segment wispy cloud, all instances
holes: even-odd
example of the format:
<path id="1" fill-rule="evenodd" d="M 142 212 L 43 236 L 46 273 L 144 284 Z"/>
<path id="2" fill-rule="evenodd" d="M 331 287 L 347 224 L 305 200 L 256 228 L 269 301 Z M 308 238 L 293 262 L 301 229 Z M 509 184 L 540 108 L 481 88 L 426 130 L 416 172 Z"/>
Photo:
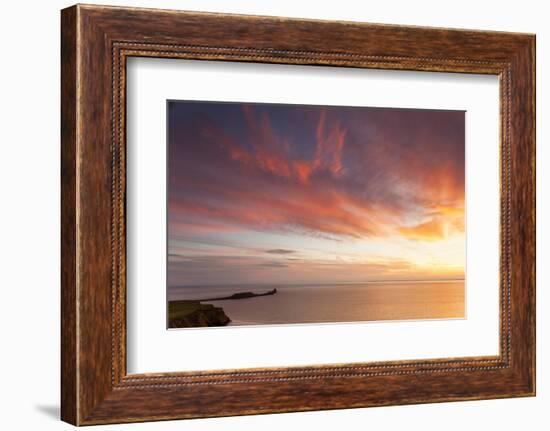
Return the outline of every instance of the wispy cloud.
<path id="1" fill-rule="evenodd" d="M 272 249 L 264 251 L 269 254 L 284 255 L 286 255 L 296 253 L 296 251 L 295 250 L 285 249 Z"/>

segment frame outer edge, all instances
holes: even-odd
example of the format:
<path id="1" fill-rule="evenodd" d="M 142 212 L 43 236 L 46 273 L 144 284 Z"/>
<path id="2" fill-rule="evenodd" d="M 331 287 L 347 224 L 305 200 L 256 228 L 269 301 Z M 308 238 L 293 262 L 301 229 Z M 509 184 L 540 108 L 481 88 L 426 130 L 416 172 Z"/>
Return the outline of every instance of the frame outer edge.
<path id="1" fill-rule="evenodd" d="M 529 161 L 530 167 L 529 177 L 532 184 L 532 189 L 529 198 L 531 206 L 531 215 L 530 219 L 532 231 L 532 240 L 530 260 L 531 266 L 530 271 L 532 279 L 532 283 L 529 287 L 530 310 L 529 321 L 530 329 L 529 333 L 530 337 L 530 361 L 529 378 L 530 376 L 529 393 L 530 396 L 536 396 L 537 387 L 536 382 L 537 377 L 536 374 L 537 363 L 536 358 L 536 348 L 537 344 L 536 339 L 536 240 L 537 242 L 536 231 L 537 227 L 536 220 L 536 115 L 536 35 L 532 35 L 528 40 L 527 57 L 527 64 L 530 69 L 527 76 L 527 81 L 530 91 L 527 102 L 530 106 L 531 112 L 531 121 L 527 126 L 530 131 L 529 138 L 529 143 L 531 150 L 531 157 Z"/>
<path id="2" fill-rule="evenodd" d="M 533 277 L 533 283 L 534 283 L 532 295 L 533 309 L 533 315 L 531 320 L 532 328 L 532 338 L 533 346 L 532 369 L 531 373 L 533 381 L 532 390 L 532 395 L 536 397 L 537 389 L 537 377 L 536 348 L 537 344 L 536 339 L 536 285 L 537 281 L 536 274 L 536 268 L 537 264 L 536 257 L 536 225 L 536 174 L 536 158 L 537 148 L 536 143 L 537 139 L 536 130 L 536 35 L 533 35 L 530 47 L 530 54 L 532 62 L 532 74 L 531 78 L 533 85 L 532 89 L 533 93 L 531 99 L 533 117 L 532 118 L 533 125 L 532 129 L 533 133 L 532 140 L 533 150 L 532 163 L 532 176 L 534 183 L 534 189 L 532 195 L 533 208 L 532 215 L 532 221 L 534 228 Z"/>
<path id="3" fill-rule="evenodd" d="M 528 257 L 527 261 L 530 283 L 525 289 L 525 293 L 528 297 L 529 310 L 526 319 L 528 327 L 528 341 L 529 345 L 526 350 L 528 354 L 527 365 L 528 369 L 527 374 L 527 396 L 536 396 L 536 278 L 536 154 L 536 34 L 528 37 L 523 59 L 523 63 L 526 70 L 525 76 L 526 96 L 525 104 L 530 115 L 525 117 L 526 140 L 529 153 L 525 169 L 528 173 L 526 180 L 529 184 L 528 195 L 526 199 L 530 214 L 529 219 L 529 229 L 527 233 L 528 251 L 524 256 Z"/>
<path id="4" fill-rule="evenodd" d="M 74 425 L 79 424 L 78 351 L 78 337 L 77 316 L 78 312 L 77 285 L 77 212 L 78 198 L 77 175 L 77 144 L 78 58 L 78 6 L 72 6 L 61 11 L 61 174 L 61 335 L 61 404 L 60 412 L 61 420 Z"/>
<path id="5" fill-rule="evenodd" d="M 516 345 L 512 351 L 512 362 L 518 387 L 523 396 L 536 396 L 536 300 L 535 296 L 536 274 L 536 177 L 535 171 L 536 153 L 535 130 L 535 61 L 535 36 L 528 36 L 515 53 L 511 65 L 512 81 L 512 98 L 513 102 L 511 126 L 513 144 L 511 148 L 512 167 L 511 171 L 512 193 L 512 250 L 511 275 L 514 299 L 512 303 L 513 327 L 513 341 Z"/>

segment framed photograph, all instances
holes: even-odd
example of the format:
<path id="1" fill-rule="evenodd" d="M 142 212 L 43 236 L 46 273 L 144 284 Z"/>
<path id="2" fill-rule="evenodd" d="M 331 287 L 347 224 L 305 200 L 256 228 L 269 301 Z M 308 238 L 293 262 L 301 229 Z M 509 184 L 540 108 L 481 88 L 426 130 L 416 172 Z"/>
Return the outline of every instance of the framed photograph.
<path id="1" fill-rule="evenodd" d="M 528 396 L 535 395 L 535 35 L 524 34 L 81 5 L 62 10 L 62 155 L 62 420 L 83 425 Z"/>

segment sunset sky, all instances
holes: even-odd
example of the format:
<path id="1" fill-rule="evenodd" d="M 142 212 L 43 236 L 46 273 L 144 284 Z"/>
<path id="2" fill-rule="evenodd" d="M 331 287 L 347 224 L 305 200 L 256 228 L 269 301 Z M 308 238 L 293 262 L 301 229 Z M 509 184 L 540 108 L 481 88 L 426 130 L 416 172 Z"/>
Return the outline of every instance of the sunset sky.
<path id="1" fill-rule="evenodd" d="M 465 261 L 464 202 L 465 167 L 464 138 L 465 119 L 463 111 L 452 111 L 262 104 L 169 101 L 168 109 L 168 286 L 261 284 L 305 284 L 383 280 L 463 279 Z"/>

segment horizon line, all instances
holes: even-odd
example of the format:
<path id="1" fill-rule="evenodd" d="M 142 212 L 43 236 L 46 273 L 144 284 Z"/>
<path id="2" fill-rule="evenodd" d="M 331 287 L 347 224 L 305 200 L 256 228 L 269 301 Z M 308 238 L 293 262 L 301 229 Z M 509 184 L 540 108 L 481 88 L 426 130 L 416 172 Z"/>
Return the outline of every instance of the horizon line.
<path id="1" fill-rule="evenodd" d="M 434 282 L 442 282 L 465 281 L 465 278 L 449 278 L 447 279 L 403 279 L 381 280 L 353 281 L 337 281 L 328 283 L 326 282 L 285 283 L 244 283 L 222 284 L 201 284 L 187 285 L 167 286 L 167 289 L 210 287 L 225 287 L 229 288 L 233 287 L 246 286 L 270 287 L 275 286 L 310 286 L 314 285 L 323 286 L 328 286 L 336 284 L 353 284 L 376 283 L 411 283 Z"/>

